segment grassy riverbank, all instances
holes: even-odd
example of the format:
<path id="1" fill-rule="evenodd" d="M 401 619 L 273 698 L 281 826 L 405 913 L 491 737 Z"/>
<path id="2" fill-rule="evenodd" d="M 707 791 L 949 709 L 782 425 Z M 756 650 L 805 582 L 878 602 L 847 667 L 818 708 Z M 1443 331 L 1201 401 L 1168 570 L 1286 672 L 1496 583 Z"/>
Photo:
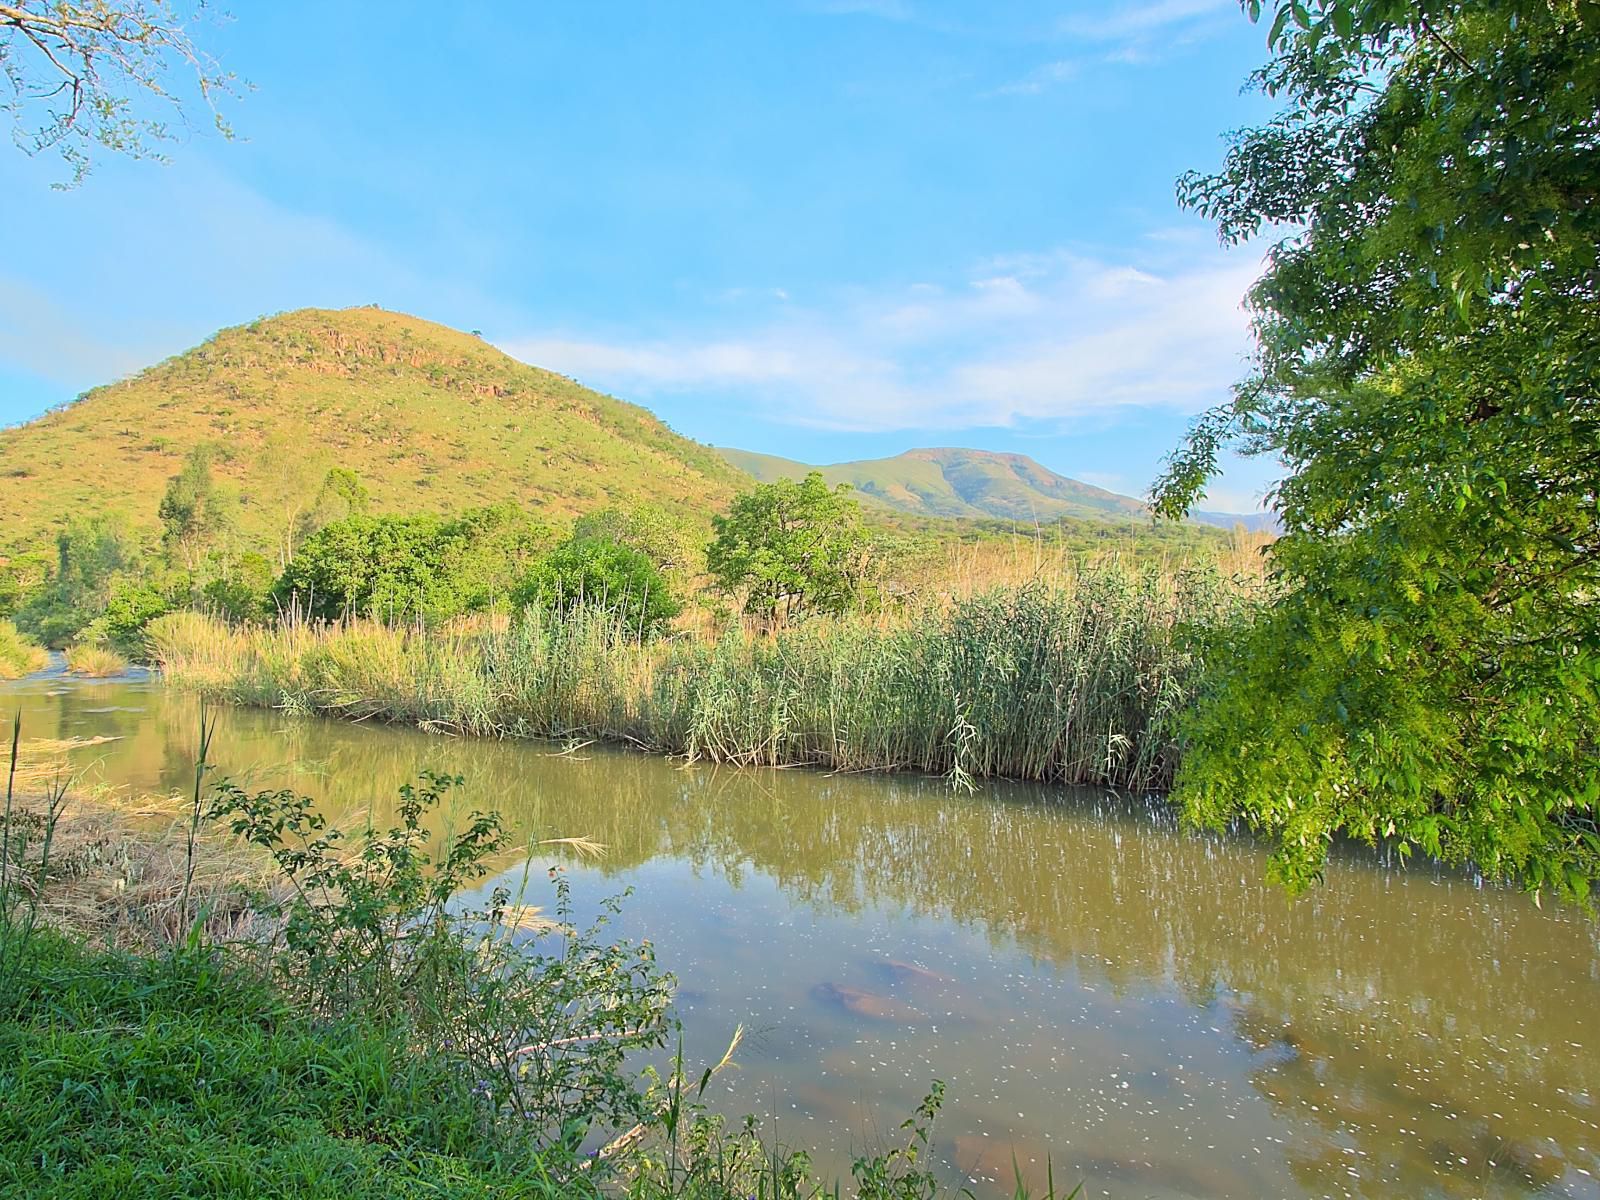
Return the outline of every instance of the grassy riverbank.
<path id="1" fill-rule="evenodd" d="M 195 613 L 173 614 L 154 623 L 148 633 L 154 658 L 171 682 L 227 701 L 297 711 L 387 720 L 475 735 L 614 739 L 662 752 L 744 765 L 805 765 L 837 770 L 908 770 L 963 779 L 989 776 L 1145 788 L 1165 787 L 1175 766 L 1174 720 L 1195 688 L 1193 660 L 1179 631 L 1187 624 L 1213 622 L 1242 601 L 1214 570 L 1173 575 L 1111 565 L 1053 583 L 1008 587 L 876 619 L 817 620 L 766 638 L 739 629 L 642 645 L 621 635 L 604 613 L 581 609 L 563 618 L 531 611 L 514 620 L 432 630 L 356 622 L 235 628 Z"/>
<path id="2" fill-rule="evenodd" d="M 730 1127 L 703 1106 L 706 1084 L 732 1059 L 739 1037 L 715 1066 L 640 1068 L 682 1042 L 670 1005 L 675 982 L 658 968 L 649 945 L 615 939 L 606 918 L 576 926 L 566 885 L 551 872 L 549 910 L 527 905 L 531 873 L 493 813 L 473 813 L 463 829 L 436 840 L 426 819 L 459 779 L 425 773 L 402 791 L 392 829 L 337 831 L 292 792 L 249 792 L 208 776 L 209 729 L 202 719 L 194 795 L 184 804 L 71 796 L 52 765 L 66 744 L 23 740 L 14 726 L 0 830 L 0 1096 L 0 1195 L 163 1197 L 624 1197 L 634 1200 L 820 1200 L 843 1189 L 810 1176 L 809 1157 L 765 1138 L 754 1118 Z M 924 1161 L 943 1090 L 936 1082 L 898 1144 L 855 1162 L 852 1193 L 866 1200 L 933 1200 L 948 1193 Z M 599 853 L 591 842 L 566 839 L 572 852 Z"/>

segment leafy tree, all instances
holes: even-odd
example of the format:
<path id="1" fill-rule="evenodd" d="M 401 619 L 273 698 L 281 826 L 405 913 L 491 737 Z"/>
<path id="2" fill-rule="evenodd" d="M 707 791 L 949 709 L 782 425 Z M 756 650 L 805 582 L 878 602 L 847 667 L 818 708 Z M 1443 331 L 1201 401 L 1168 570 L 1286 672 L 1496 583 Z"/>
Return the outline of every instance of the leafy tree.
<path id="1" fill-rule="evenodd" d="M 639 551 L 648 556 L 681 594 L 693 578 L 703 570 L 705 562 L 704 527 L 659 504 L 641 503 L 627 508 L 611 507 L 580 517 L 573 527 L 573 538 L 603 538 Z"/>
<path id="2" fill-rule="evenodd" d="M 117 513 L 75 520 L 58 535 L 55 569 L 49 581 L 32 593 L 15 615 L 17 626 L 48 646 L 61 648 L 104 611 L 115 584 L 122 578 L 137 575 L 142 563 L 141 547 L 126 518 Z"/>
<path id="3" fill-rule="evenodd" d="M 513 593 L 513 603 L 520 608 L 533 607 L 564 614 L 579 608 L 599 609 L 614 614 L 619 624 L 642 639 L 659 634 L 682 609 L 663 575 L 647 555 L 634 548 L 600 537 L 574 537 L 541 560 Z"/>
<path id="4" fill-rule="evenodd" d="M 394 516 L 353 516 L 330 524 L 307 539 L 273 586 L 273 601 L 326 619 L 350 614 L 388 620 L 424 618 L 434 620 L 489 606 L 496 597 L 505 597 L 540 549 L 548 545 L 548 529 L 510 505 L 468 511 L 449 521 L 434 515 Z"/>
<path id="5" fill-rule="evenodd" d="M 26 153 L 57 152 L 72 171 L 72 184 L 80 182 L 90 168 L 94 151 L 105 149 L 139 158 L 159 156 L 160 145 L 178 136 L 168 117 L 184 115 L 182 91 L 192 85 L 226 136 L 229 131 L 212 104 L 216 96 L 233 92 L 233 78 L 191 40 L 187 25 L 207 8 L 203 0 L 184 3 L 171 0 L 6 0 L 0 3 L 0 82 L 9 93 L 0 106 L 13 117 L 13 139 Z M 191 84 L 177 81 L 192 74 Z"/>
<path id="6" fill-rule="evenodd" d="M 447 613 L 455 609 L 449 583 L 442 578 L 439 541 L 443 522 L 433 515 L 407 516 L 359 516 L 332 523 L 307 539 L 276 581 L 272 594 L 278 603 L 326 620 L 351 615 L 398 619 Z"/>
<path id="7" fill-rule="evenodd" d="M 343 467 L 329 468 L 309 506 L 294 511 L 289 519 L 293 531 L 287 543 L 292 557 L 292 547 L 326 526 L 349 517 L 365 515 L 369 510 L 370 494 L 355 472 Z M 291 500 L 291 510 L 296 507 Z"/>
<path id="8" fill-rule="evenodd" d="M 51 570 L 51 557 L 47 552 L 29 551 L 14 555 L 0 563 L 0 617 L 8 617 L 17 612 L 30 596 L 44 586 L 49 581 Z"/>
<path id="9" fill-rule="evenodd" d="M 511 589 L 522 580 L 532 565 L 555 544 L 556 536 L 550 525 L 529 516 L 514 504 L 506 503 L 468 510 L 444 526 L 440 551 L 442 567 L 451 577 L 462 611 L 481 611 L 505 602 Z"/>
<path id="10" fill-rule="evenodd" d="M 850 495 L 849 484 L 830 489 L 819 472 L 810 472 L 803 481 L 783 480 L 762 484 L 736 498 L 728 515 L 714 518 L 716 537 L 707 550 L 707 568 L 724 590 L 745 595 L 745 611 L 774 625 L 808 612 L 841 613 L 871 598 L 865 575 L 870 560 L 868 539 L 861 523 L 859 503 Z"/>
<path id="11" fill-rule="evenodd" d="M 236 624 L 256 619 L 268 614 L 270 597 L 276 577 L 268 559 L 258 552 L 246 552 L 227 562 L 223 571 L 206 583 L 202 590 L 202 601 L 209 610 Z"/>
<path id="12" fill-rule="evenodd" d="M 1226 444 L 1280 457 L 1288 472 L 1276 495 L 1286 532 L 1273 553 L 1282 598 L 1209 649 L 1210 686 L 1191 723 L 1177 790 L 1192 818 L 1218 827 L 1240 816 L 1276 843 L 1275 871 L 1293 886 L 1316 878 L 1335 834 L 1384 839 L 1582 900 L 1600 869 L 1600 604 L 1600 7 L 1577 0 L 1296 0 L 1276 5 L 1269 62 L 1254 78 L 1284 109 L 1266 125 L 1236 134 L 1219 174 L 1185 176 L 1179 194 L 1232 241 L 1287 227 L 1249 299 L 1259 344 L 1253 370 L 1228 404 L 1204 417 L 1155 489 L 1160 509 L 1174 516 L 1197 499 Z"/>
<path id="13" fill-rule="evenodd" d="M 162 540 L 169 562 L 178 563 L 191 573 L 197 570 L 208 546 L 231 526 L 231 514 L 226 497 L 218 488 L 210 471 L 215 452 L 208 445 L 198 445 L 191 451 L 178 475 L 171 478 L 157 510 L 163 531 Z"/>
<path id="14" fill-rule="evenodd" d="M 143 657 L 145 653 L 144 631 L 150 622 L 183 606 L 188 600 L 188 582 L 187 578 L 160 580 L 122 577 L 114 584 L 102 613 L 79 633 L 78 640 L 107 643 L 124 655 L 135 658 Z"/>

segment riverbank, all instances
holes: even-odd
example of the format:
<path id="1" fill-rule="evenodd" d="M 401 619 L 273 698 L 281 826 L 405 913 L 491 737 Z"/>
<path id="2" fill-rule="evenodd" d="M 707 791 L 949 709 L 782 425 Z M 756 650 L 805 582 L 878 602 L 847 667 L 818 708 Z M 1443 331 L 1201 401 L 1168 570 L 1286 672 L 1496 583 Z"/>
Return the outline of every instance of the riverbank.
<path id="1" fill-rule="evenodd" d="M 1184 630 L 1224 620 L 1246 600 L 1213 571 L 1171 575 L 1116 567 L 1089 571 L 1066 584 L 1016 586 L 879 618 L 812 622 L 770 637 L 751 636 L 736 626 L 709 637 L 683 637 L 643 644 L 621 636 L 605 615 L 581 609 L 562 619 L 531 611 L 514 620 L 430 630 L 358 622 L 235 627 L 191 612 L 163 617 L 148 630 L 153 658 L 169 682 L 231 703 L 398 723 L 477 736 L 612 740 L 695 760 L 762 766 L 806 766 L 842 771 L 911 771 L 965 781 L 988 777 L 1159 790 L 1169 784 L 1176 764 L 1176 721 L 1199 681 Z"/>
<path id="2" fill-rule="evenodd" d="M 706 1081 L 731 1062 L 734 1047 L 713 1067 L 641 1072 L 635 1055 L 673 1044 L 672 979 L 657 968 L 649 946 L 573 924 L 563 885 L 554 911 L 539 914 L 500 883 L 484 899 L 476 883 L 501 871 L 509 842 L 495 813 L 480 814 L 437 849 L 424 821 L 457 779 L 429 774 L 401 793 L 396 827 L 342 838 L 293 793 L 208 786 L 201 768 L 192 805 L 71 795 L 48 761 L 80 747 L 13 736 L 0 846 L 0 1092 L 16 1101 L 0 1107 L 0 1193 L 67 1197 L 194 1195 L 328 1197 L 597 1197 L 804 1200 L 841 1192 L 811 1177 L 808 1157 L 764 1140 L 754 1119 L 730 1128 L 702 1106 Z M 943 1094 L 937 1082 L 901 1145 L 857 1161 L 854 1194 L 872 1200 L 930 1200 L 946 1191 L 918 1160 Z"/>

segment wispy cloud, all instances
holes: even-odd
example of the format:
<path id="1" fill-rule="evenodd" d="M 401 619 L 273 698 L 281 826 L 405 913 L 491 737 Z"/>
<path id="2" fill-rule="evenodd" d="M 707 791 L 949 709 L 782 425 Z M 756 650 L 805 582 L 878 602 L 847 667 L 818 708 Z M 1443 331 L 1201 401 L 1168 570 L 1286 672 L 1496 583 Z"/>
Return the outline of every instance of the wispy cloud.
<path id="1" fill-rule="evenodd" d="M 1192 44 L 1218 29 L 1226 19 L 1238 17 L 1237 4 L 1230 0 L 1143 0 L 1139 2 L 1121 4 L 1098 14 L 1070 17 L 1061 22 L 1060 31 L 1071 39 L 1102 45 L 1102 59 L 1114 62 L 1152 62 L 1175 48 Z"/>
<path id="2" fill-rule="evenodd" d="M 1077 62 L 1064 59 L 1043 64 L 1021 78 L 992 90 L 989 95 L 1031 95 L 1040 93 L 1073 79 L 1078 75 L 1080 67 Z"/>
<path id="3" fill-rule="evenodd" d="M 80 313 L 74 312 L 23 281 L 0 277 L 0 364 L 20 369 L 75 390 L 90 380 L 112 380 L 145 365 L 138 350 L 103 340 L 87 332 L 89 326 Z"/>
<path id="4" fill-rule="evenodd" d="M 1256 259 L 1209 249 L 1200 260 L 1136 261 L 1075 253 L 996 259 L 970 271 L 960 283 L 860 290 L 808 304 L 789 304 L 780 314 L 737 332 L 636 341 L 553 330 L 505 340 L 502 348 L 523 359 L 640 400 L 668 393 L 710 393 L 727 412 L 798 424 L 853 431 L 1034 426 L 1057 427 L 1135 407 L 1194 413 L 1222 398 L 1239 373 L 1249 338 L 1239 300 L 1260 269 Z"/>

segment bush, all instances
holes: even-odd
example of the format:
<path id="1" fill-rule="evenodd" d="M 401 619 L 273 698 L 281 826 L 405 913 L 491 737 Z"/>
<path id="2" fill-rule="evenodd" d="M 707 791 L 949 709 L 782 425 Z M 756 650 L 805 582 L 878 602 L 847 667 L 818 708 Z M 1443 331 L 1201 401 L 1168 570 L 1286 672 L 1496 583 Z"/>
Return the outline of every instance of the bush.
<path id="1" fill-rule="evenodd" d="M 142 659 L 146 654 L 145 631 L 150 622 L 182 606 L 181 600 L 149 582 L 119 579 L 113 586 L 104 611 L 85 631 L 89 636 L 86 640 L 94 640 L 97 635 L 119 653 Z M 186 575 L 181 582 L 181 591 L 187 592 L 188 581 Z"/>
<path id="2" fill-rule="evenodd" d="M 561 615 L 582 607 L 608 612 L 633 636 L 643 641 L 660 633 L 682 609 L 661 572 L 645 553 L 604 538 L 573 538 L 543 559 L 513 592 L 512 601 L 520 608 L 533 607 Z"/>
<path id="3" fill-rule="evenodd" d="M 350 615 L 386 620 L 444 620 L 459 613 L 484 608 L 506 594 L 538 549 L 548 542 L 548 530 L 510 505 L 473 510 L 448 520 L 432 515 L 371 517 L 359 514 L 324 527 L 306 541 L 271 590 L 273 601 L 325 620 Z"/>
<path id="4" fill-rule="evenodd" d="M 69 647 L 65 653 L 67 668 L 73 674 L 90 677 L 105 678 L 125 674 L 129 665 L 127 659 L 108 646 L 90 643 L 80 643 Z"/>
<path id="5" fill-rule="evenodd" d="M 202 590 L 202 600 L 208 609 L 232 624 L 238 624 L 269 615 L 271 607 L 269 599 L 274 583 L 274 576 L 270 562 L 260 553 L 247 552 L 230 564 L 223 574 L 208 582 Z"/>
<path id="6" fill-rule="evenodd" d="M 424 772 L 420 786 L 401 787 L 397 825 L 382 834 L 368 827 L 354 853 L 343 852 L 341 832 L 329 828 L 309 798 L 285 791 L 250 794 L 226 782 L 219 787 L 209 814 L 270 855 L 293 888 L 281 908 L 267 910 L 282 926 L 282 945 L 269 945 L 271 971 L 301 1009 L 333 1019 L 353 1017 L 395 1031 L 401 1041 L 458 1068 L 497 1113 L 510 1119 L 520 1138 L 571 1151 L 595 1133 L 608 1141 L 651 1115 L 651 1097 L 625 1070 L 627 1054 L 665 1044 L 672 980 L 657 970 L 650 945 L 607 941 L 601 936 L 616 902 L 590 930 L 575 928 L 565 880 L 557 880 L 554 920 L 538 917 L 504 886 L 494 886 L 481 910 L 460 903 L 509 843 L 497 814 L 473 812 L 436 860 L 427 852 L 432 836 L 421 823 L 460 778 Z"/>
<path id="7" fill-rule="evenodd" d="M 11 621 L 0 617 L 0 679 L 12 679 L 43 669 L 48 664 L 48 655 L 43 649 L 26 638 Z"/>

